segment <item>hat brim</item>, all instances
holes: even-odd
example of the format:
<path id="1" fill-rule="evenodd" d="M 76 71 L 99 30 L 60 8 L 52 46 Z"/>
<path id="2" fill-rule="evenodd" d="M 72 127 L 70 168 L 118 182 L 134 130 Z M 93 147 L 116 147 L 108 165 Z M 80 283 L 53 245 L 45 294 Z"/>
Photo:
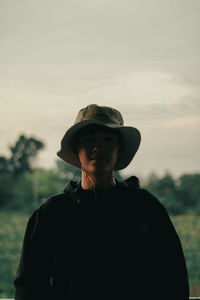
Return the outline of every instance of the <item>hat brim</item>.
<path id="1" fill-rule="evenodd" d="M 80 163 L 72 148 L 72 142 L 75 134 L 81 129 L 89 125 L 101 125 L 101 126 L 119 130 L 123 140 L 123 146 L 120 151 L 118 159 L 115 166 L 114 170 L 121 170 L 127 167 L 135 155 L 139 147 L 141 140 L 141 135 L 138 129 L 134 127 L 128 126 L 122 126 L 114 124 L 104 123 L 97 120 L 93 120 L 89 119 L 91 120 L 86 120 L 76 124 L 69 128 L 66 132 L 64 136 L 61 141 L 61 149 L 57 152 L 57 156 L 64 160 L 66 162 L 78 168 L 82 168 L 81 167 Z"/>

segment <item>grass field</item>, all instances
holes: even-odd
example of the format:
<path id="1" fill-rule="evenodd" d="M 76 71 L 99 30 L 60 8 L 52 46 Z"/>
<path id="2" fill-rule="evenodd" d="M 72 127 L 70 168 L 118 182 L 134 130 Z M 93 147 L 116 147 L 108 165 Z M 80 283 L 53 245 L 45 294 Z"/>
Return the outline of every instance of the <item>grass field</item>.
<path id="1" fill-rule="evenodd" d="M 0 212 L 0 298 L 14 298 L 14 293 L 13 280 L 15 276 L 18 263 L 25 229 L 28 218 L 26 214 L 11 212 Z M 190 287 L 190 296 L 200 296 L 200 224 L 200 220 L 199 216 L 193 215 L 183 215 L 181 216 L 171 217 L 173 223 L 178 233 L 181 240 L 185 256 L 189 275 Z"/>
<path id="2" fill-rule="evenodd" d="M 200 296 L 200 216 L 196 215 L 179 215 L 181 216 L 171 217 L 171 219 L 181 240 L 182 245 L 184 252 L 188 271 L 190 286 L 190 297 Z"/>
<path id="3" fill-rule="evenodd" d="M 0 298 L 13 298 L 14 289 L 12 283 L 15 276 L 20 254 L 23 238 L 24 233 L 28 216 L 24 214 L 8 212 L 0 212 Z"/>

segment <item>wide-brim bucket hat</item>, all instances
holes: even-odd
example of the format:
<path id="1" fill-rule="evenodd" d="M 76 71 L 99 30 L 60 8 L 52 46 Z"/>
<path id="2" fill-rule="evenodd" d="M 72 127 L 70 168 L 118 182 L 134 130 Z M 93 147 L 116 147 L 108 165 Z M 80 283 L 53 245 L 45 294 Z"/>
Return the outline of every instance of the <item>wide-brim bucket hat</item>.
<path id="1" fill-rule="evenodd" d="M 58 156 L 66 162 L 76 167 L 81 168 L 80 162 L 77 156 L 74 152 L 72 144 L 75 136 L 79 131 L 88 126 L 97 125 L 109 128 L 118 130 L 122 138 L 123 142 L 123 147 L 120 148 L 120 152 L 117 161 L 115 165 L 114 170 L 121 170 L 127 167 L 135 155 L 139 147 L 141 140 L 141 135 L 138 129 L 134 127 L 128 126 L 124 126 L 124 122 L 121 113 L 115 109 L 110 107 L 104 106 L 99 106 L 95 104 L 91 104 L 86 107 L 81 109 L 78 114 L 76 119 L 74 125 L 67 130 L 64 136 L 61 141 L 61 149 L 57 153 Z"/>

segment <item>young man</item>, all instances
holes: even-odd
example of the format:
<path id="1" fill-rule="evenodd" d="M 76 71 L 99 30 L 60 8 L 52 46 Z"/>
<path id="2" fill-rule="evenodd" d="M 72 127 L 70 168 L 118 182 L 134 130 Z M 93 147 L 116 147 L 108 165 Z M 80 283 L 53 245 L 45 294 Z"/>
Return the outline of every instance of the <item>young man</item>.
<path id="1" fill-rule="evenodd" d="M 114 171 L 123 169 L 130 163 L 138 149 L 141 138 L 139 131 L 135 127 L 124 126 L 121 114 L 116 110 L 109 107 L 99 106 L 92 104 L 80 110 L 74 125 L 67 130 L 61 142 L 61 149 L 57 155 L 68 163 L 82 169 L 82 178 L 80 183 L 71 182 L 63 193 L 51 197 L 30 217 L 26 230 L 21 258 L 16 278 L 14 282 L 16 289 L 16 300 L 46 299 L 63 300 L 88 300 L 141 299 L 184 300 L 189 299 L 188 279 L 184 256 L 179 238 L 164 207 L 151 193 L 139 187 L 138 180 L 135 176 L 124 182 L 117 181 L 114 176 Z"/>

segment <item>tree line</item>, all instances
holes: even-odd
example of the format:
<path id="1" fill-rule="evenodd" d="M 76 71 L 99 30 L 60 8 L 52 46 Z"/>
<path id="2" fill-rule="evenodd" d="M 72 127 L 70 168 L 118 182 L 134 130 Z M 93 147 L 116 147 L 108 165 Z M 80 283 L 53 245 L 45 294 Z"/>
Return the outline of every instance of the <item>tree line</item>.
<path id="1" fill-rule="evenodd" d="M 10 152 L 10 156 L 7 158 L 3 156 L 0 157 L 0 209 L 24 210 L 30 213 L 35 209 L 50 196 L 61 192 L 70 180 L 80 181 L 80 170 L 60 160 L 56 160 L 56 166 L 50 169 L 37 168 L 33 166 L 38 154 L 45 146 L 43 142 L 33 137 L 28 137 L 24 135 L 20 135 L 15 143 L 9 147 Z M 160 177 L 155 174 L 150 174 L 146 183 L 141 186 L 147 189 L 155 195 L 166 208 L 170 215 L 174 215 L 190 213 L 200 214 L 200 174 L 183 174 L 176 180 L 171 173 L 167 173 Z M 116 175 L 118 179 L 123 180 L 121 173 L 117 171 Z"/>

